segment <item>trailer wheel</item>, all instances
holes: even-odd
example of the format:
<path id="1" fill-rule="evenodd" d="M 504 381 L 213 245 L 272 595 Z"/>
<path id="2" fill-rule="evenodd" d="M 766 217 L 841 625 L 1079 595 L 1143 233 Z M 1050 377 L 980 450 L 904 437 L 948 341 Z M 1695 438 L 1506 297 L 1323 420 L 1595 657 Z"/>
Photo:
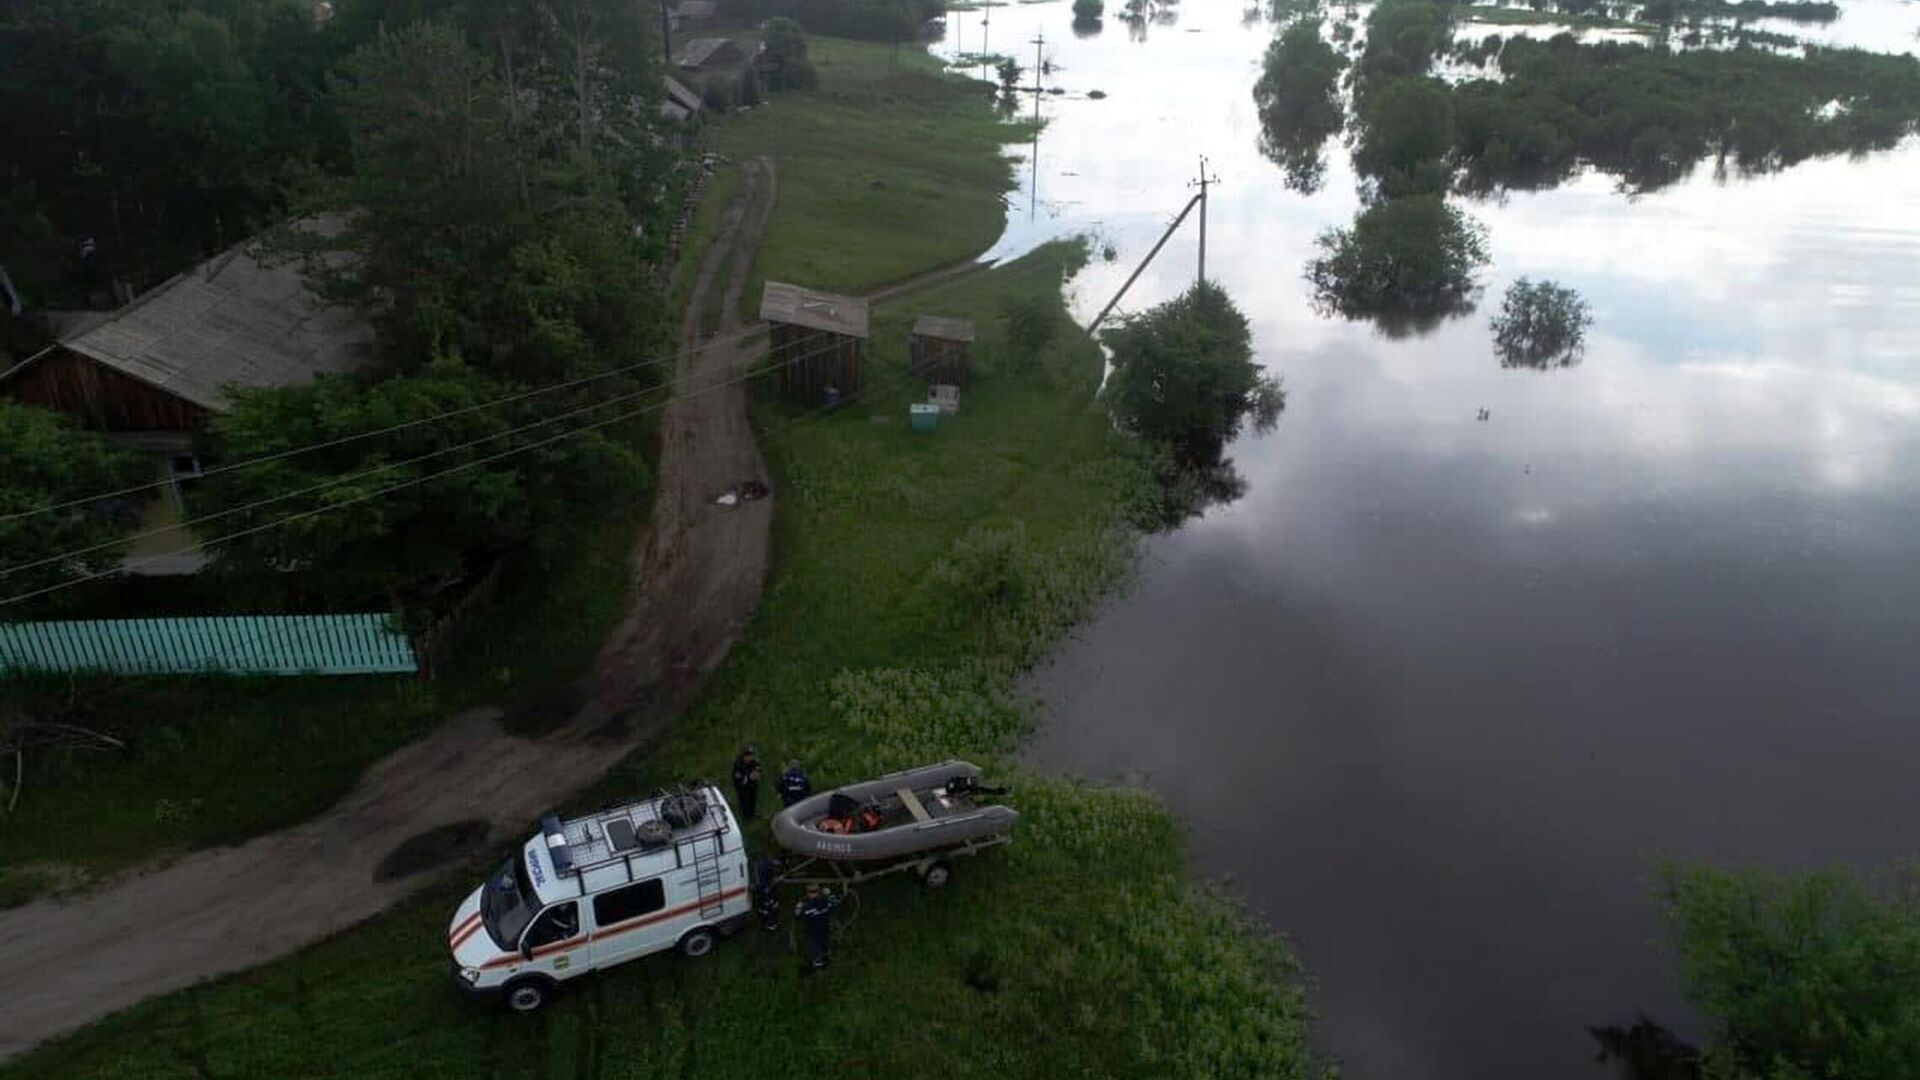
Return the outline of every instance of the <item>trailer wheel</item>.
<path id="1" fill-rule="evenodd" d="M 539 978 L 527 978 L 508 984 L 504 992 L 504 1000 L 509 1009 L 519 1013 L 532 1013 L 544 1006 L 551 998 L 554 988 L 547 980 Z"/>
<path id="2" fill-rule="evenodd" d="M 689 958 L 701 958 L 712 952 L 718 940 L 713 931 L 703 926 L 690 931 L 679 940 L 678 949 L 681 954 Z"/>
<path id="3" fill-rule="evenodd" d="M 922 882 L 925 888 L 929 890 L 937 890 L 946 886 L 951 876 L 951 866 L 947 859 L 936 859 L 925 867 L 921 874 Z"/>

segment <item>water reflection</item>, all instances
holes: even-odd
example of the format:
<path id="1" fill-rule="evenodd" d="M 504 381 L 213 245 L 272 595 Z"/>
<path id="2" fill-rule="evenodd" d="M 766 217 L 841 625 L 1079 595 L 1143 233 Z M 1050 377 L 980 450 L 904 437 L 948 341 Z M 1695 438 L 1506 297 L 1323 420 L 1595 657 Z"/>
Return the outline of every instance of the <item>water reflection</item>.
<path id="1" fill-rule="evenodd" d="M 1315 977 L 1322 1043 L 1358 1078 L 1604 1077 L 1588 1027 L 1631 1001 L 1693 1041 L 1701 1028 L 1682 998 L 1646 878 L 1649 853 L 1771 865 L 1887 864 L 1912 853 L 1920 790 L 1910 781 L 1920 677 L 1907 644 L 1920 635 L 1920 373 L 1920 148 L 1814 159 L 1756 180 L 1704 169 L 1629 201 L 1609 175 L 1577 170 L 1554 188 L 1468 204 L 1487 229 L 1489 296 L 1524 275 L 1576 288 L 1594 309 L 1583 364 L 1525 378 L 1490 359 L 1492 303 L 1411 338 L 1386 339 L 1370 323 L 1322 318 L 1299 271 L 1322 231 L 1352 224 L 1359 178 L 1338 139 L 1324 148 L 1325 184 L 1309 196 L 1286 188 L 1259 149 L 1260 119 L 1250 93 L 1272 30 L 1240 26 L 1241 6 L 1187 4 L 1181 33 L 1062 41 L 1060 58 L 1079 85 L 1109 90 L 1107 102 L 1047 99 L 1043 177 L 1055 215 L 1030 220 L 1019 192 L 996 257 L 1066 232 L 1098 229 L 1119 257 L 1089 265 L 1072 286 L 1082 321 L 1106 302 L 1186 200 L 1194 153 L 1206 152 L 1225 182 L 1213 192 L 1207 268 L 1245 307 L 1262 362 L 1286 375 L 1289 411 L 1277 431 L 1225 447 L 1246 493 L 1148 545 L 1142 578 L 1030 685 L 1048 704 L 1039 763 L 1101 777 L 1142 776 L 1192 823 L 1194 852 L 1206 872 L 1232 873 L 1254 909 L 1287 933 Z M 1194 278 L 1196 235 L 1178 233 L 1128 295 L 1136 310 L 1183 292 Z M 1067 8 L 1056 4 L 993 9 L 998 40 L 1056 34 Z M 978 40 L 977 17 L 957 12 L 966 45 Z"/>
<path id="2" fill-rule="evenodd" d="M 1600 1064 L 1616 1063 L 1624 1080 L 1702 1080 L 1702 1065 L 1700 1051 L 1677 1036 L 1669 1029 L 1652 1021 L 1643 1012 L 1630 1024 L 1611 1024 L 1588 1029 L 1600 1048 L 1597 1059 Z"/>

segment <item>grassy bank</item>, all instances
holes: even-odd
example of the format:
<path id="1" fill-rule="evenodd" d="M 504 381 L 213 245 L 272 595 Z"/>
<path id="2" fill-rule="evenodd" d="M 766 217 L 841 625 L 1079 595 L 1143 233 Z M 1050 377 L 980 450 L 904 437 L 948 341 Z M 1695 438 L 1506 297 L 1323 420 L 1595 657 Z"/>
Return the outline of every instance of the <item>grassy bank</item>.
<path id="1" fill-rule="evenodd" d="M 19 1061 L 7 1076 L 746 1076 L 772 1067 L 789 1076 L 914 1075 L 931 1069 L 950 1076 L 1283 1077 L 1309 1074 L 1303 996 L 1287 956 L 1184 874 L 1178 826 L 1148 796 L 1020 776 L 1017 802 L 1025 816 L 1015 845 L 960 866 L 948 891 L 926 896 L 905 880 L 873 884 L 844 913 L 840 953 L 828 974 L 803 977 L 785 935 L 746 934 L 702 964 L 657 957 L 591 979 L 544 1014 L 524 1019 L 456 1000 L 443 968 L 445 916 L 468 882 L 458 881 L 376 923 L 254 972 L 143 1005 Z M 1099 356 L 1069 328 L 1031 357 L 1002 340 L 1000 311 L 1015 298 L 1051 295 L 1084 254 L 1064 244 L 879 310 L 867 391 L 838 414 L 763 415 L 779 498 L 777 570 L 754 621 L 705 700 L 663 747 L 621 765 L 597 798 L 691 775 L 718 776 L 742 739 L 755 739 L 770 756 L 803 755 L 822 784 L 951 752 L 1001 766 L 1031 719 L 1011 679 L 1128 573 L 1132 547 L 1120 525 L 1144 475 L 1088 402 Z M 973 316 L 981 328 L 977 378 L 955 423 L 928 437 L 906 431 L 903 406 L 919 392 L 904 376 L 900 327 L 920 310 Z"/>
<path id="2" fill-rule="evenodd" d="M 999 147 L 1025 137 L 1023 127 L 1000 123 L 984 104 L 993 92 L 987 84 L 947 73 L 923 50 L 814 36 L 809 51 L 820 78 L 817 91 L 772 95 L 765 105 L 726 120 L 714 134 L 712 147 L 734 159 L 757 153 L 775 158 L 779 169 L 778 211 L 758 259 L 746 302 L 758 302 L 758 281 L 768 277 L 855 294 L 984 252 L 1000 233 L 1004 211 L 1001 197 L 1013 184 Z"/>
<path id="3" fill-rule="evenodd" d="M 14 813 L 0 817 L 0 908 L 46 892 L 80 887 L 112 872 L 211 845 L 235 842 L 315 816 L 349 790 L 365 766 L 412 740 L 462 705 L 544 692 L 555 681 L 583 668 L 625 606 L 627 560 L 641 516 L 635 512 L 592 524 L 549 564 L 512 567 L 495 598 L 465 633 L 450 669 L 432 681 L 390 677 L 271 678 L 36 679 L 0 687 L 6 701 L 31 716 L 60 717 L 122 738 L 125 750 L 48 753 L 30 756 L 23 791 Z"/>

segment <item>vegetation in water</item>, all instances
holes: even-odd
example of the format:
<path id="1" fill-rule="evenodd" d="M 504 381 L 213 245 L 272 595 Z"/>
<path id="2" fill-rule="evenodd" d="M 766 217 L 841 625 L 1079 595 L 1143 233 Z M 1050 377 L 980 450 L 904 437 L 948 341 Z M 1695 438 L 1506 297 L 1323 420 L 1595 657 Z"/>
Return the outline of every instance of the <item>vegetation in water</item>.
<path id="1" fill-rule="evenodd" d="M 1450 157 L 1469 189 L 1550 186 L 1586 163 L 1614 175 L 1630 190 L 1650 190 L 1682 178 L 1707 156 L 1738 171 L 1761 172 L 1782 168 L 1814 156 L 1892 147 L 1920 125 L 1920 59 L 1844 50 L 1810 49 L 1803 59 L 1750 48 L 1677 52 L 1667 48 L 1607 43 L 1583 46 L 1564 35 L 1548 42 L 1512 39 L 1499 54 L 1502 81 L 1473 81 L 1453 88 L 1456 139 Z"/>
<path id="2" fill-rule="evenodd" d="M 1252 92 L 1261 123 L 1260 151 L 1282 168 L 1287 186 L 1303 193 L 1316 192 L 1325 178 L 1322 149 L 1327 140 L 1343 128 L 1344 118 L 1337 84 L 1346 61 L 1322 38 L 1320 18 L 1302 18 L 1288 25 L 1270 45 L 1264 57 L 1261 75 Z"/>
<path id="3" fill-rule="evenodd" d="M 1849 1080 L 1905 1080 L 1920 1071 L 1920 895 L 1909 874 L 1876 889 L 1853 872 L 1836 871 L 1785 876 L 1672 865 L 1662 869 L 1664 896 L 1676 938 L 1686 992 L 1712 1022 L 1713 1036 L 1703 1064 L 1708 1080 L 1805 1080 L 1817 1077 L 1845 1077 Z"/>
<path id="4" fill-rule="evenodd" d="M 1104 0 L 1074 0 L 1072 7 L 1073 16 L 1075 24 L 1085 24 L 1097 22 L 1103 18 L 1105 7 Z"/>
<path id="5" fill-rule="evenodd" d="M 1509 287 L 1503 299 L 1501 311 L 1492 319 L 1493 338 L 1504 368 L 1523 367 L 1544 370 L 1577 365 L 1584 349 L 1584 333 L 1593 320 L 1586 301 L 1575 291 L 1550 281 L 1534 282 L 1522 276 Z"/>
<path id="6" fill-rule="evenodd" d="M 1445 158 L 1456 136 L 1452 94 L 1445 83 L 1433 77 L 1402 77 L 1380 82 L 1356 104 L 1354 166 L 1378 194 L 1391 199 L 1406 195 L 1446 193 L 1452 174 Z"/>
<path id="7" fill-rule="evenodd" d="M 1117 425 L 1163 453 L 1169 468 L 1162 475 L 1169 495 L 1161 522 L 1170 526 L 1204 510 L 1208 505 L 1237 498 L 1245 488 L 1223 450 L 1247 426 L 1262 432 L 1273 428 L 1285 403 L 1279 380 L 1264 372 L 1254 359 L 1248 322 L 1222 288 L 1204 279 L 1184 293 L 1128 320 L 1102 335 L 1111 352 L 1112 371 L 1101 394 Z"/>
<path id="8" fill-rule="evenodd" d="M 1387 200 L 1361 211 L 1351 228 L 1331 229 L 1317 239 L 1319 254 L 1307 264 L 1306 275 L 1323 310 L 1349 318 L 1373 319 L 1391 336 L 1424 330 L 1447 317 L 1472 311 L 1479 287 L 1476 274 L 1489 259 L 1482 226 L 1438 195 L 1422 194 Z"/>

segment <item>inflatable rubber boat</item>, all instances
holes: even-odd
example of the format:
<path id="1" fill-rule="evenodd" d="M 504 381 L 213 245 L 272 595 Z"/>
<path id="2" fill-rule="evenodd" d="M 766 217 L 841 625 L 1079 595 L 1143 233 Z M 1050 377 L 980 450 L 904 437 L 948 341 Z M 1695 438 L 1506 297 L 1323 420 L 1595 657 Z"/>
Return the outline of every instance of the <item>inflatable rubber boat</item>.
<path id="1" fill-rule="evenodd" d="M 896 860 L 1006 836 L 1019 815 L 1011 807 L 981 801 L 1003 791 L 982 786 L 980 768 L 963 761 L 950 762 L 904 771 L 818 793 L 778 813 L 771 821 L 773 837 L 784 848 L 800 856 L 843 861 Z"/>

